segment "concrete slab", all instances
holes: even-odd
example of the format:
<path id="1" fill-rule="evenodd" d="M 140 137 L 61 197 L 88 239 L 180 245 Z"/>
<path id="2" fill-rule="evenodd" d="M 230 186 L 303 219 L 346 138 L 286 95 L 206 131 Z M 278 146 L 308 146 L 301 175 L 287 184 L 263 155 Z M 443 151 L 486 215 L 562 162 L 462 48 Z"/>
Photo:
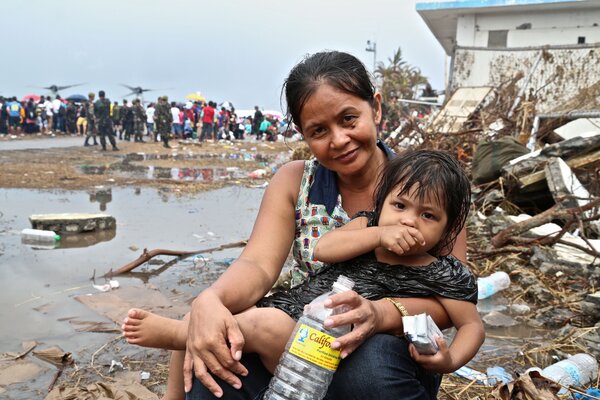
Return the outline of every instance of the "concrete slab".
<path id="1" fill-rule="evenodd" d="M 108 214 L 66 213 L 62 214 L 41 214 L 31 215 L 29 218 L 33 229 L 50 230 L 62 235 L 67 234 L 76 234 L 84 232 L 89 232 L 116 229 L 116 222 L 115 218 Z"/>

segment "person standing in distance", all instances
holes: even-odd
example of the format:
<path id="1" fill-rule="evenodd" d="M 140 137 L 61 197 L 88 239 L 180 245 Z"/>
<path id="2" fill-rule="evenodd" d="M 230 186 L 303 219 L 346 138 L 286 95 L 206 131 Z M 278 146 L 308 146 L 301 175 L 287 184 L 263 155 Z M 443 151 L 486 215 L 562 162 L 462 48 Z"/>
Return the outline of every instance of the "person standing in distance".
<path id="1" fill-rule="evenodd" d="M 160 135 L 162 141 L 165 148 L 170 148 L 169 141 L 170 130 L 171 130 L 172 117 L 168 103 L 168 96 L 162 96 L 158 98 L 158 102 L 155 108 L 155 118 L 157 134 Z"/>
<path id="2" fill-rule="evenodd" d="M 94 104 L 94 115 L 96 120 L 98 133 L 99 133 L 101 146 L 103 151 L 106 151 L 106 138 L 108 138 L 112 147 L 113 151 L 118 151 L 115 139 L 112 133 L 112 121 L 110 115 L 110 111 L 111 105 L 110 100 L 105 97 L 105 92 L 101 90 L 98 92 L 99 98 Z"/>
<path id="3" fill-rule="evenodd" d="M 84 146 L 89 146 L 89 139 L 92 138 L 93 140 L 93 144 L 97 146 L 97 127 L 94 109 L 94 103 L 95 93 L 91 92 L 88 95 L 88 101 L 82 105 L 83 112 L 82 113 L 85 117 L 87 123 L 81 125 L 84 127 L 86 136 L 84 142 Z"/>

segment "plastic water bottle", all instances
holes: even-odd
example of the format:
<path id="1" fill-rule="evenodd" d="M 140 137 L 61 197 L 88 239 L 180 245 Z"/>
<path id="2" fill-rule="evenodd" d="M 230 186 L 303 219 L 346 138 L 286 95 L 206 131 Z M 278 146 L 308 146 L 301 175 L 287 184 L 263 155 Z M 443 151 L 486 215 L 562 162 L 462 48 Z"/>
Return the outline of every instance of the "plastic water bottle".
<path id="1" fill-rule="evenodd" d="M 486 277 L 481 277 L 477 279 L 478 289 L 478 299 L 485 299 L 510 286 L 510 278 L 508 274 L 502 271 L 498 271 Z"/>
<path id="2" fill-rule="evenodd" d="M 573 386 L 580 387 L 588 384 L 597 378 L 598 364 L 597 360 L 591 355 L 584 353 L 580 353 L 572 356 L 567 359 L 560 361 L 545 368 L 541 371 L 541 375 L 562 385 L 567 386 Z M 562 388 L 559 392 L 559 394 L 566 392 L 566 388 Z"/>
<path id="3" fill-rule="evenodd" d="M 275 370 L 274 375 L 263 398 L 267 400 L 319 400 L 324 398 L 335 371 L 340 361 L 340 350 L 332 350 L 330 346 L 334 339 L 351 331 L 349 325 L 328 329 L 324 328 L 323 323 L 329 316 L 345 312 L 346 307 L 325 308 L 323 303 L 331 295 L 350 290 L 354 287 L 354 282 L 341 274 L 334 284 L 331 291 L 318 297 L 305 307 L 303 315 L 299 320 L 290 338 Z"/>
<path id="4" fill-rule="evenodd" d="M 60 235 L 56 234 L 54 231 L 33 229 L 23 229 L 21 232 L 22 241 L 27 242 L 44 243 L 49 244 L 53 244 L 61 239 Z"/>

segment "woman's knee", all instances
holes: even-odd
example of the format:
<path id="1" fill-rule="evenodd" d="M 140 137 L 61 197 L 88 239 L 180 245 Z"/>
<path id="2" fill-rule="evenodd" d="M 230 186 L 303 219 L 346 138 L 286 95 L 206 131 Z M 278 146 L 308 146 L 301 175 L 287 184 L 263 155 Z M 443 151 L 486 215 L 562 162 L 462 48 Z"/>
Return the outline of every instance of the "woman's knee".
<path id="1" fill-rule="evenodd" d="M 435 398 L 439 384 L 439 375 L 426 373 L 411 357 L 408 348 L 408 344 L 405 339 L 385 334 L 377 334 L 366 341 L 352 354 L 341 363 L 335 375 L 328 393 L 328 399 L 378 398 L 379 400 L 388 399 L 424 399 Z"/>

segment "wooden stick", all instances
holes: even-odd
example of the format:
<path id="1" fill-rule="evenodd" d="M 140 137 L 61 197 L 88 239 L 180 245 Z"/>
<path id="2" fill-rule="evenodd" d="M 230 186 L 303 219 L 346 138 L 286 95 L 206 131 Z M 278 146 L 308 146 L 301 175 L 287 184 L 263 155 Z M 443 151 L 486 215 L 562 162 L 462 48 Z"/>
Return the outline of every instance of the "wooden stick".
<path id="1" fill-rule="evenodd" d="M 564 208 L 557 204 L 549 209 L 526 220 L 511 225 L 494 236 L 491 240 L 492 245 L 496 248 L 502 247 L 510 240 L 510 236 L 515 236 L 536 227 L 552 221 L 556 219 L 567 219 L 582 213 L 585 211 L 592 209 L 600 204 L 600 197 L 580 207 Z"/>
<path id="2" fill-rule="evenodd" d="M 240 241 L 222 245 L 217 247 L 200 250 L 190 251 L 182 251 L 163 249 L 154 249 L 149 251 L 144 248 L 142 255 L 135 260 L 123 266 L 116 271 L 110 271 L 103 276 L 104 278 L 116 275 L 120 275 L 129 272 L 138 266 L 148 261 L 158 255 L 167 255 L 183 257 L 201 253 L 207 253 L 232 248 L 245 246 L 247 244 L 247 240 Z"/>
<path id="3" fill-rule="evenodd" d="M 528 255 L 532 254 L 533 250 L 531 247 L 513 246 L 506 246 L 498 249 L 482 250 L 478 250 L 468 257 L 472 260 L 478 260 L 506 253 L 513 253 L 528 254 Z"/>

